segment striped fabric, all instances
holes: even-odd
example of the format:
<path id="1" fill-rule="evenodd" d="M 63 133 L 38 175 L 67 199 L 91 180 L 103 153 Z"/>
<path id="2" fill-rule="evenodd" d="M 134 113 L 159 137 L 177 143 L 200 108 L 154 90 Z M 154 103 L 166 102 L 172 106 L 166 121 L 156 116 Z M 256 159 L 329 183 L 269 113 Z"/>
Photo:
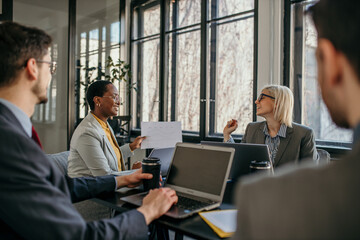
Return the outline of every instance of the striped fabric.
<path id="1" fill-rule="evenodd" d="M 280 128 L 276 136 L 275 137 L 271 137 L 269 134 L 267 124 L 265 124 L 263 131 L 266 137 L 265 138 L 265 144 L 267 144 L 269 148 L 270 152 L 270 156 L 273 163 L 277 153 L 279 145 L 280 145 L 280 137 L 285 138 L 286 138 L 286 133 L 287 127 L 285 124 L 281 124 Z"/>

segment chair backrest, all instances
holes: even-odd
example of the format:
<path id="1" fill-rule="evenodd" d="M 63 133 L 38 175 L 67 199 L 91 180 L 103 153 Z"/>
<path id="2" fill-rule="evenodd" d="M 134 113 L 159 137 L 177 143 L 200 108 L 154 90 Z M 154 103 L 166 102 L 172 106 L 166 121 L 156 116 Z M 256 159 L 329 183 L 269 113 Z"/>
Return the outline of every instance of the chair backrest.
<path id="1" fill-rule="evenodd" d="M 108 121 L 113 130 L 118 143 L 121 146 L 125 144 L 130 142 L 130 130 L 131 116 L 116 116 L 112 118 L 114 119 L 109 119 Z"/>
<path id="2" fill-rule="evenodd" d="M 321 149 L 317 149 L 317 151 L 319 155 L 319 163 L 329 163 L 330 161 L 330 154 L 325 150 Z"/>
<path id="3" fill-rule="evenodd" d="M 131 116 L 115 116 L 111 119 L 108 119 L 108 121 L 111 127 L 112 127 L 115 134 L 115 136 L 123 135 L 125 136 L 129 136 L 130 134 L 130 128 Z"/>
<path id="4" fill-rule="evenodd" d="M 86 200 L 84 201 L 78 202 L 73 204 L 74 206 L 77 210 L 83 217 L 86 221 L 93 221 L 111 217 L 111 209 L 107 207 L 94 202 L 90 200 Z M 65 175 L 67 174 L 67 169 L 68 157 L 70 152 L 68 151 L 58 153 L 54 154 L 47 154 L 48 158 L 55 163 L 61 172 Z"/>
<path id="5" fill-rule="evenodd" d="M 54 154 L 47 154 L 48 158 L 53 161 L 54 161 L 57 166 L 61 172 L 65 175 L 67 174 L 68 157 L 70 152 L 69 151 L 66 151 L 62 152 Z"/>

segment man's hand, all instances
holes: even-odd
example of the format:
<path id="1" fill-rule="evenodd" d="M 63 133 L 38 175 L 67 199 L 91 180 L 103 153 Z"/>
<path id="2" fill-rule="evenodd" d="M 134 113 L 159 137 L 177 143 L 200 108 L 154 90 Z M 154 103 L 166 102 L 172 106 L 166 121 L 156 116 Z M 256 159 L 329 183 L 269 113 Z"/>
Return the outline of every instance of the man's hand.
<path id="1" fill-rule="evenodd" d="M 237 120 L 233 119 L 229 121 L 228 121 L 226 125 L 223 130 L 224 142 L 227 142 L 230 138 L 231 133 L 235 131 L 237 129 L 238 125 Z"/>
<path id="2" fill-rule="evenodd" d="M 158 218 L 168 211 L 173 204 L 177 203 L 178 199 L 178 198 L 175 191 L 169 188 L 162 188 L 158 189 L 150 190 L 149 194 L 143 199 L 143 203 L 142 206 L 137 209 L 140 212 L 144 215 L 146 222 L 147 225 L 151 223 L 154 220 Z"/>
<path id="3" fill-rule="evenodd" d="M 136 149 L 140 148 L 142 141 L 147 137 L 143 136 L 145 137 L 138 136 L 134 141 L 135 142 L 130 143 L 129 146 L 132 152 L 133 151 Z"/>
<path id="4" fill-rule="evenodd" d="M 116 176 L 117 186 L 117 188 L 120 188 L 125 186 L 130 187 L 130 188 L 139 186 L 142 182 L 143 179 L 150 179 L 153 177 L 152 174 L 146 173 L 142 173 L 142 169 L 140 169 L 129 175 L 121 176 Z"/>

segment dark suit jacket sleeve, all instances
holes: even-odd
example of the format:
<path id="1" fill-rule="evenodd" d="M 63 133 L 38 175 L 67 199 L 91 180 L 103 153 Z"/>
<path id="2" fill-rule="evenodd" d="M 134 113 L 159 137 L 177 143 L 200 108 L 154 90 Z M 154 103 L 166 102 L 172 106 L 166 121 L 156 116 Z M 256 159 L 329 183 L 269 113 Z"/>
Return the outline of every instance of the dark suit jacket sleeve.
<path id="1" fill-rule="evenodd" d="M 316 161 L 318 160 L 318 156 L 316 148 L 315 140 L 315 136 L 313 130 L 311 129 L 307 129 L 307 130 L 304 137 L 302 138 L 300 150 L 300 154 L 299 159 L 303 159 L 310 158 Z"/>
<path id="2" fill-rule="evenodd" d="M 19 136 L 18 131 L 7 131 L 6 127 L 1 127 L 0 144 L 1 163 L 0 172 L 0 225 L 7 226 L 22 237 L 28 239 L 142 239 L 146 239 L 148 230 L 145 221 L 144 216 L 139 212 L 135 210 L 124 213 L 114 218 L 95 222 L 86 222 L 73 207 L 67 181 L 54 165 L 47 158 L 40 148 L 29 138 L 23 135 Z M 72 181 L 74 196 L 84 196 L 92 189 L 87 179 L 81 179 Z M 100 185 L 109 178 L 104 178 L 94 184 Z M 93 188 L 103 191 L 97 185 Z M 109 188 L 114 186 L 112 183 Z"/>
<path id="3" fill-rule="evenodd" d="M 242 138 L 241 143 L 247 143 L 246 139 L 248 135 L 248 132 L 250 124 L 248 124 L 245 130 L 245 132 Z"/>
<path id="4" fill-rule="evenodd" d="M 112 174 L 107 176 L 99 177 L 93 177 L 71 178 L 66 175 L 66 179 L 71 196 L 72 201 L 73 203 L 88 199 L 93 198 L 100 194 L 114 192 L 116 181 L 115 183 L 115 178 Z"/>

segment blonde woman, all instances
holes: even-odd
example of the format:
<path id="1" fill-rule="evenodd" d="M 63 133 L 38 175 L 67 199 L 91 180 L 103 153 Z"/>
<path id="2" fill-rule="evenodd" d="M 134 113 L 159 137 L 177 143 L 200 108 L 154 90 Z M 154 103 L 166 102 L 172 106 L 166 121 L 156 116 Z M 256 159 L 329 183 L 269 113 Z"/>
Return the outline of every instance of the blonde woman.
<path id="1" fill-rule="evenodd" d="M 264 88 L 255 103 L 257 116 L 264 117 L 266 121 L 260 122 L 249 123 L 246 128 L 245 133 L 242 139 L 242 143 L 247 143 L 268 144 L 271 158 L 275 167 L 291 162 L 297 162 L 302 159 L 311 157 L 314 161 L 318 161 L 318 155 L 316 150 L 314 134 L 313 130 L 305 126 L 292 122 L 293 108 L 294 97 L 290 89 L 284 86 L 276 85 L 269 85 Z M 224 142 L 235 142 L 230 134 L 237 129 L 238 125 L 236 119 L 229 120 L 223 130 Z"/>

